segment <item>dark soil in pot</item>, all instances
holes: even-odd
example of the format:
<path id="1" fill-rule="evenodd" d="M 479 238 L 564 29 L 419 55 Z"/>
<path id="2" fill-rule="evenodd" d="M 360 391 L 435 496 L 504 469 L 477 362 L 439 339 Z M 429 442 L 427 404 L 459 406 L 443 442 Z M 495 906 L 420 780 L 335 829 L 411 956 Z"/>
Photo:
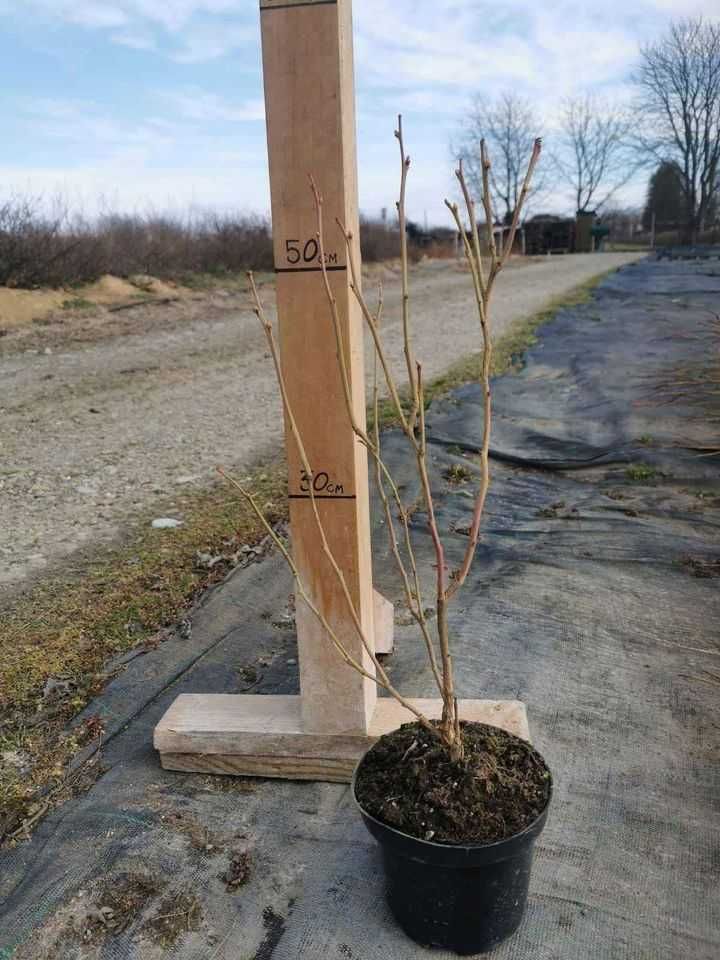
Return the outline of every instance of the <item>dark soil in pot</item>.
<path id="1" fill-rule="evenodd" d="M 485 844 L 504 839 L 520 832 L 536 820 L 547 804 L 550 791 L 551 777 L 543 758 L 530 744 L 498 728 L 482 724 L 461 723 L 465 754 L 462 763 L 452 763 L 446 752 L 419 724 L 413 723 L 382 737 L 365 756 L 357 772 L 355 794 L 361 807 L 378 820 L 414 837 L 445 844 Z"/>
<path id="2" fill-rule="evenodd" d="M 424 945 L 445 947 L 465 955 L 488 951 L 514 933 L 525 911 L 534 843 L 545 823 L 552 790 L 552 777 L 541 755 L 530 744 L 500 729 L 482 724 L 463 723 L 464 760 L 454 763 L 435 738 L 415 722 L 381 738 L 363 757 L 353 779 L 353 790 L 367 828 L 379 842 L 383 853 L 389 905 L 399 924 L 412 939 Z"/>

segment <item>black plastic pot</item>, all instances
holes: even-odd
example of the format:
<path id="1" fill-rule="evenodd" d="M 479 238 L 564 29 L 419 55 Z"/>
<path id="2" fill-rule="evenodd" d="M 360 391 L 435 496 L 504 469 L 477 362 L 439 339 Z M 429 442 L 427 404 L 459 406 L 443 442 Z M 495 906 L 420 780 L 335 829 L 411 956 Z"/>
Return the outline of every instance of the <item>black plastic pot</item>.
<path id="1" fill-rule="evenodd" d="M 362 809 L 355 794 L 355 772 L 352 783 L 352 792 L 367 828 L 381 846 L 386 877 L 388 902 L 394 916 L 404 932 L 418 944 L 446 948 L 464 956 L 488 952 L 513 934 L 520 924 L 525 911 L 535 841 L 545 826 L 551 797 L 541 815 L 521 833 L 493 844 L 460 846 L 434 843 L 410 836 L 382 823 Z"/>

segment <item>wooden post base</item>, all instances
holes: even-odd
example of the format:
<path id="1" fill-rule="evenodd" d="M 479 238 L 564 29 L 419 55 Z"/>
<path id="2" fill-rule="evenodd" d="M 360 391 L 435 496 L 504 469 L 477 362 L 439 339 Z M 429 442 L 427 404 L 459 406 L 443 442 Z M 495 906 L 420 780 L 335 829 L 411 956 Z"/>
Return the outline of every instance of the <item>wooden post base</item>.
<path id="1" fill-rule="evenodd" d="M 412 715 L 392 698 L 379 698 L 367 736 L 349 734 L 329 735 L 303 729 L 300 696 L 224 695 L 186 695 L 179 696 L 156 727 L 154 740 L 163 768 L 170 770 L 348 783 L 360 756 L 382 735 L 413 719 Z M 461 719 L 495 725 L 525 739 L 530 739 L 525 705 L 519 701 L 460 700 Z M 428 718 L 439 718 L 442 707 L 441 701 L 419 699 L 412 701 Z"/>

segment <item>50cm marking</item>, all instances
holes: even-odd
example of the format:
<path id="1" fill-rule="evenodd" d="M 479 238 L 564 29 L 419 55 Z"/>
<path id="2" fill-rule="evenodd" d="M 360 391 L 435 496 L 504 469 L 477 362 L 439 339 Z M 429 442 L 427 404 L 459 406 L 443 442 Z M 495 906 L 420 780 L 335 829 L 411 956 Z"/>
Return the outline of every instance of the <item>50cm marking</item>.
<path id="1" fill-rule="evenodd" d="M 319 246 L 317 239 L 312 238 L 304 242 L 297 240 L 286 240 L 286 254 L 288 262 L 293 266 L 302 263 L 310 263 L 321 262 Z M 338 252 L 328 253 L 326 251 L 324 259 L 325 265 L 338 265 Z"/>

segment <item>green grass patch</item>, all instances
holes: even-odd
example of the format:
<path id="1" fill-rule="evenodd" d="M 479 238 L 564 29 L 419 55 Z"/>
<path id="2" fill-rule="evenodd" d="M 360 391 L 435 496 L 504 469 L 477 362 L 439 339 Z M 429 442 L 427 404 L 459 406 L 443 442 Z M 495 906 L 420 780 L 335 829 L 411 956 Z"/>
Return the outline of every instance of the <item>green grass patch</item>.
<path id="1" fill-rule="evenodd" d="M 625 477 L 632 482 L 645 482 L 655 479 L 660 475 L 659 471 L 655 468 L 646 464 L 637 464 L 630 467 L 625 470 Z"/>
<path id="2" fill-rule="evenodd" d="M 205 589 L 222 579 L 234 563 L 233 556 L 242 545 L 258 543 L 265 531 L 236 490 L 222 482 L 209 490 L 176 498 L 177 514 L 185 523 L 173 530 L 153 530 L 149 514 L 125 543 L 89 565 L 80 579 L 57 579 L 45 581 L 2 611 L 3 629 L 0 647 L 0 754 L 9 754 L 13 762 L 0 764 L 0 838 L 31 811 L 38 791 L 62 779 L 68 762 L 82 742 L 77 733 L 67 734 L 66 725 L 108 681 L 103 666 L 111 657 L 153 640 L 163 628 L 176 623 L 184 612 Z M 286 472 L 279 462 L 255 472 L 248 483 L 272 523 L 287 516 Z M 220 559 L 211 566 L 199 562 L 198 552 Z"/>
<path id="3" fill-rule="evenodd" d="M 462 464 L 454 464 L 443 472 L 443 478 L 451 485 L 459 486 L 471 480 L 474 476 L 471 470 Z"/>

